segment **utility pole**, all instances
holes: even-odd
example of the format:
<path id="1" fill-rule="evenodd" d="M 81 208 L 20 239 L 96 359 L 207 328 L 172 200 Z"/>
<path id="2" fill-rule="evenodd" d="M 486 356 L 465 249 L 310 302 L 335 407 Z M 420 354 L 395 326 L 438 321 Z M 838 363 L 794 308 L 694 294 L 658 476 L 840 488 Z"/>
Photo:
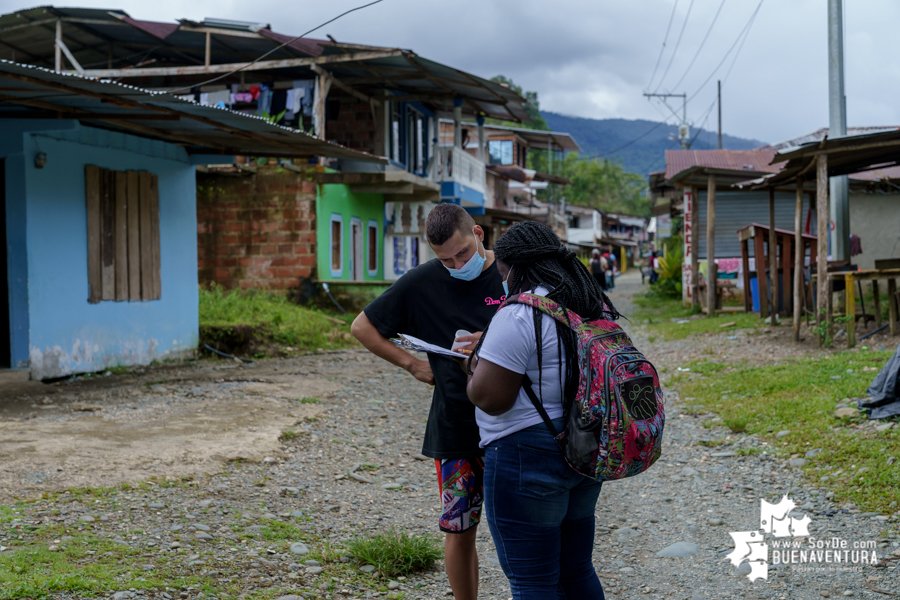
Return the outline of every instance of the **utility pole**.
<path id="1" fill-rule="evenodd" d="M 687 121 L 686 108 L 687 94 L 670 94 L 644 93 L 643 95 L 648 98 L 658 97 L 662 99 L 663 103 L 676 117 L 680 119 L 680 123 L 678 129 L 678 137 L 680 141 L 682 149 L 687 149 L 691 146 L 689 142 L 690 136 L 690 126 Z M 682 115 L 680 116 L 666 103 L 666 99 L 671 97 L 682 98 Z"/>
<path id="2" fill-rule="evenodd" d="M 828 53 L 829 75 L 829 138 L 836 138 L 846 136 L 846 98 L 844 88 L 842 0 L 828 0 Z M 848 176 L 830 177 L 830 221 L 835 225 L 830 234 L 832 261 L 850 261 L 849 241 L 850 229 L 849 202 L 849 187 Z M 818 232 L 819 236 L 828 232 Z"/>
<path id="3" fill-rule="evenodd" d="M 718 149 L 722 149 L 722 115 L 721 92 L 721 80 L 718 80 L 718 98 L 717 102 L 718 108 Z"/>

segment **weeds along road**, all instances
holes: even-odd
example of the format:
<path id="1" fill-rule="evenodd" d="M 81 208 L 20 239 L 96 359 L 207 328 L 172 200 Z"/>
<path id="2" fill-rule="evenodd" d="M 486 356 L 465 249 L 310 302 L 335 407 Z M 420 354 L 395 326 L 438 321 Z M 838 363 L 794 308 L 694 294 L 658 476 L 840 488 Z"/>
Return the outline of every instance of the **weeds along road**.
<path id="1" fill-rule="evenodd" d="M 377 597 L 415 599 L 445 598 L 449 590 L 440 561 L 427 571 L 393 579 L 342 557 L 345 542 L 358 535 L 390 529 L 435 537 L 439 503 L 432 460 L 419 456 L 431 391 L 407 374 L 359 350 L 259 361 L 250 365 L 205 361 L 161 366 L 46 388 L 34 383 L 17 390 L 0 414 L 0 598 L 31 597 L 48 593 L 55 597 L 182 598 Z M 595 563 L 609 598 L 674 599 L 884 597 L 870 588 L 900 592 L 896 560 L 882 560 L 900 552 L 896 515 L 887 510 L 863 512 L 809 471 L 783 450 L 781 443 L 792 435 L 732 433 L 715 415 L 677 397 L 679 369 L 698 361 L 765 365 L 805 351 L 770 341 L 779 332 L 736 335 L 731 331 L 666 341 L 636 319 L 624 325 L 663 372 L 668 385 L 666 442 L 661 460 L 640 477 L 605 484 L 598 503 Z M 857 570 L 802 570 L 770 564 L 766 579 L 748 580 L 749 563 L 738 569 L 724 558 L 735 548 L 730 532 L 752 532 L 760 528 L 760 499 L 775 503 L 787 492 L 796 504 L 794 519 L 808 518 L 811 537 L 871 542 L 882 566 L 863 565 Z M 510 596 L 487 527 L 480 527 L 478 543 L 481 560 L 481 598 L 504 600 Z M 611 297 L 624 314 L 635 314 L 631 296 L 642 288 L 636 275 L 625 275 Z M 896 430 L 886 430 L 883 444 L 896 450 Z"/>

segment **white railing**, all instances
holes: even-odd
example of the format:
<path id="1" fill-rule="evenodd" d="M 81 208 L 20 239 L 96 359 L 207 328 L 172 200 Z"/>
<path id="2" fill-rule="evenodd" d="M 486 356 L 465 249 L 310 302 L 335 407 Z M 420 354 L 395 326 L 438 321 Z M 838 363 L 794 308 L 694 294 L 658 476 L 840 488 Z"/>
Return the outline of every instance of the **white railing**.
<path id="1" fill-rule="evenodd" d="M 455 147 L 445 147 L 438 147 L 429 177 L 435 182 L 456 182 L 477 192 L 485 194 L 485 165 L 482 161 L 463 150 Z"/>

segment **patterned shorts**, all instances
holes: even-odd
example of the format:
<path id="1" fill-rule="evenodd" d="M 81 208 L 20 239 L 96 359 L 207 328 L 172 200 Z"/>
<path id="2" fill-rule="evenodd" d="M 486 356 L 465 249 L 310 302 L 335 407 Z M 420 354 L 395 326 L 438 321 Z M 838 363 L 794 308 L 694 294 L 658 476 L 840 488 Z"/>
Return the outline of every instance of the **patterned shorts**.
<path id="1" fill-rule="evenodd" d="M 484 463 L 482 458 L 473 458 L 435 460 L 441 495 L 442 509 L 439 524 L 441 530 L 448 533 L 461 533 L 478 525 L 484 496 L 483 486 L 484 474 Z"/>

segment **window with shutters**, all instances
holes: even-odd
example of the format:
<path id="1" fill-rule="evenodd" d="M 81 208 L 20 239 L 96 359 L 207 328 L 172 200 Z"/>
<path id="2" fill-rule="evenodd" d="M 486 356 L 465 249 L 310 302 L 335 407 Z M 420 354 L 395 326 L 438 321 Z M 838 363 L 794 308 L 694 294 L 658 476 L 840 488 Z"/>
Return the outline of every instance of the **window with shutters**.
<path id="1" fill-rule="evenodd" d="M 88 236 L 88 265 L 89 303 L 97 303 L 103 301 L 145 301 L 161 299 L 160 249 L 158 177 L 146 171 L 115 171 L 88 165 L 85 169 Z"/>

